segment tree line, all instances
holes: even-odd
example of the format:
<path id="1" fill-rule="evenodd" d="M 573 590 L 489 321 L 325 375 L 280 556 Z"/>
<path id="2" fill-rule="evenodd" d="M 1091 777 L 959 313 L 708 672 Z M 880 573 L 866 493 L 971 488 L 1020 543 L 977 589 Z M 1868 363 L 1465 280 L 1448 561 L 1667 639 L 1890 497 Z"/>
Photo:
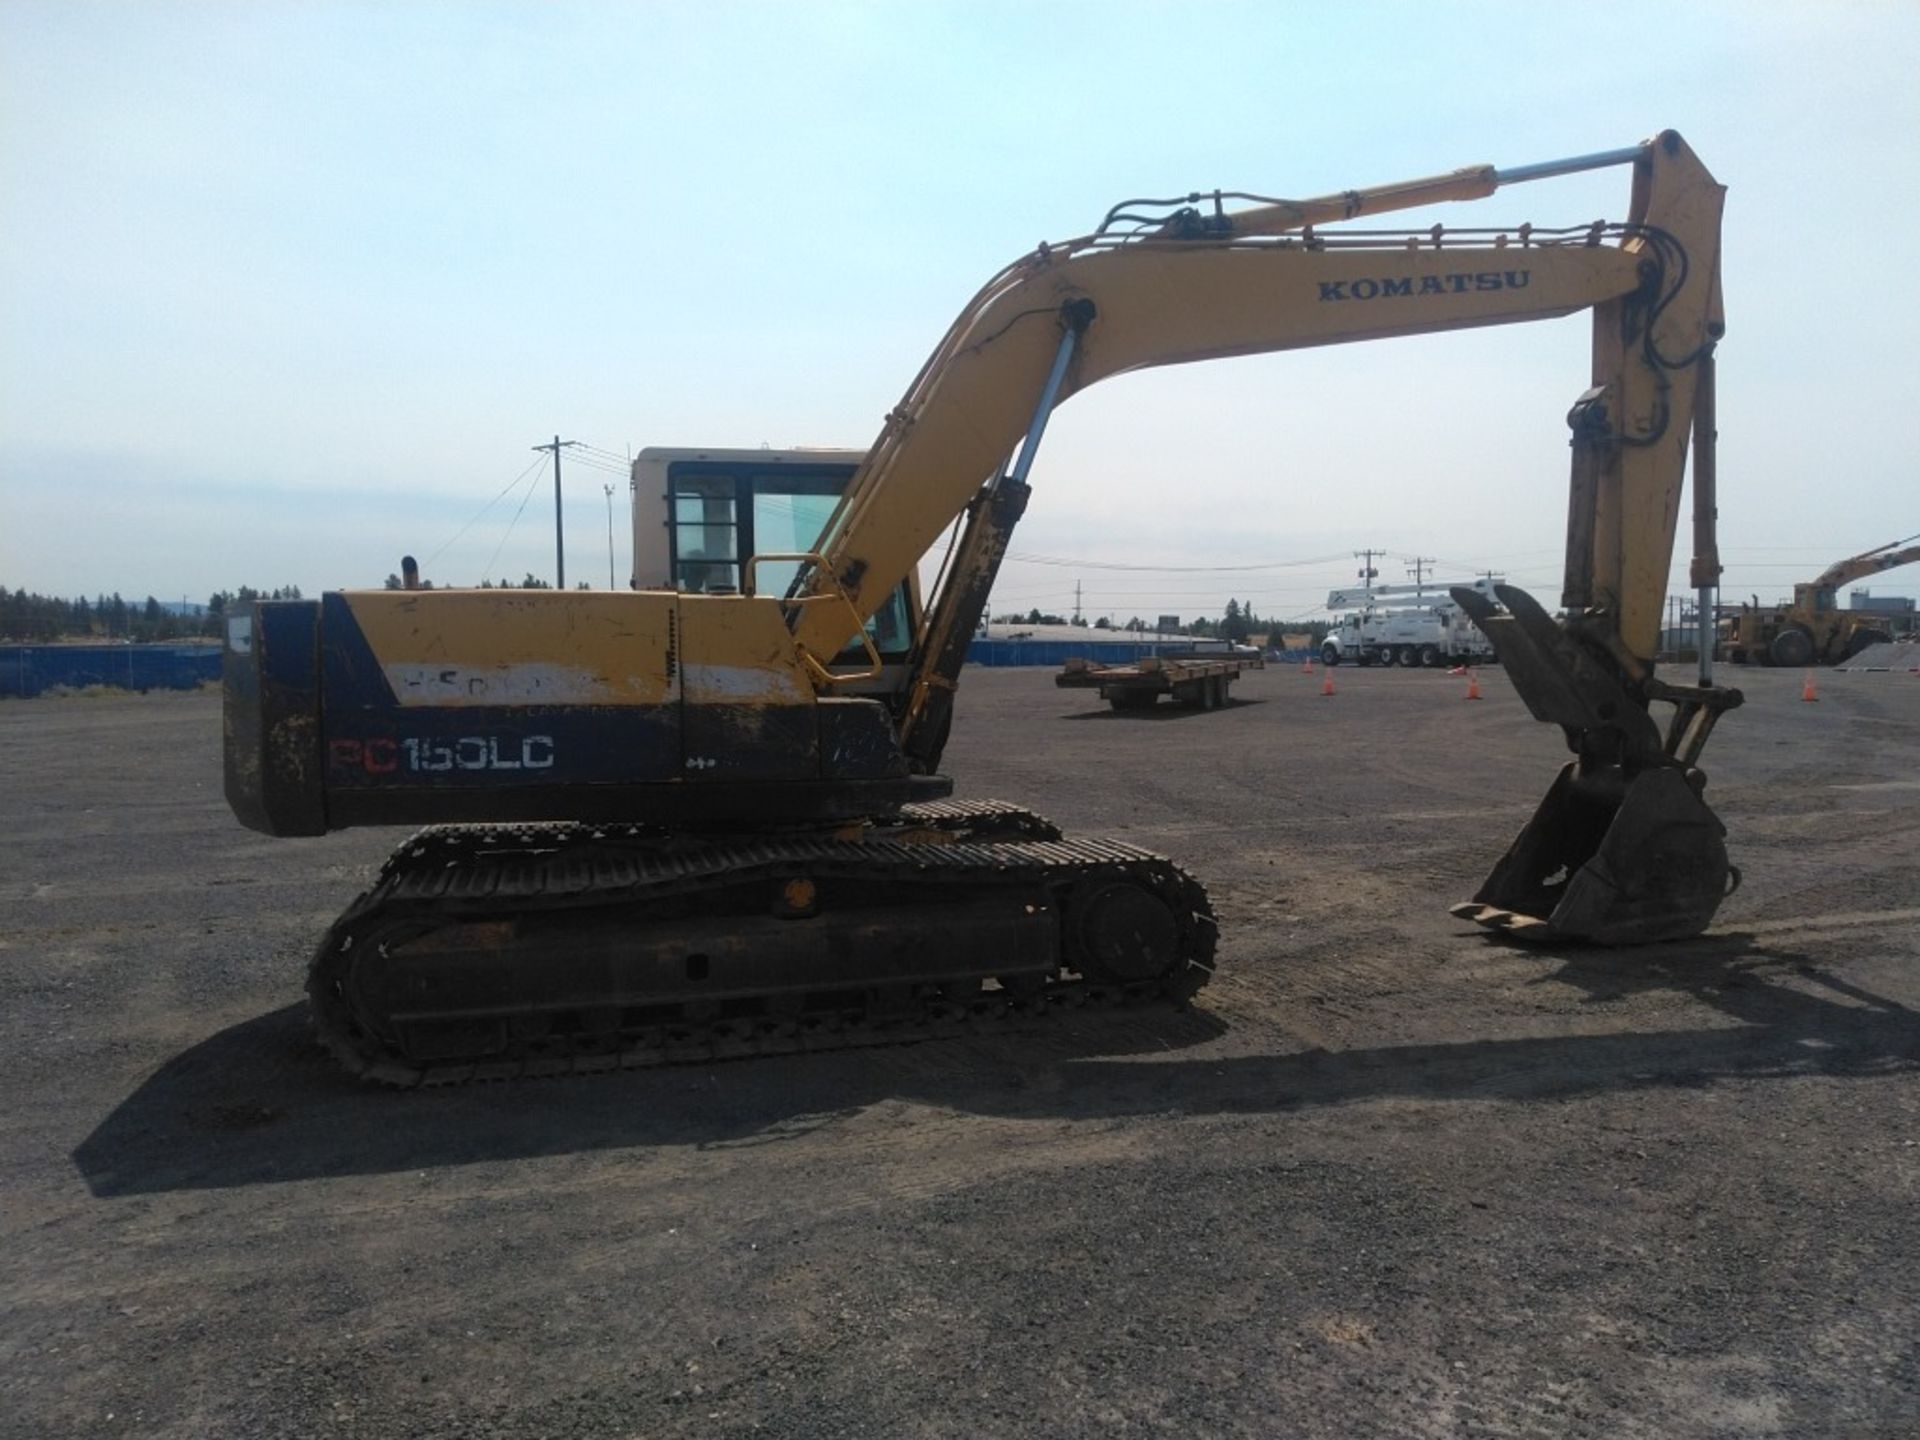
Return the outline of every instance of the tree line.
<path id="1" fill-rule="evenodd" d="M 1301 631 L 1312 629 L 1311 625 L 1259 617 L 1251 606 L 1229 597 L 1218 619 L 1205 615 L 1179 624 L 1170 633 L 1243 642 L 1252 634 L 1276 632 L 1283 629 Z M 995 624 L 1071 625 L 1098 630 L 1117 630 L 1140 633 L 1154 633 L 1158 627 L 1136 615 L 1118 626 L 1106 616 L 1097 617 L 1090 624 L 1084 617 L 1071 618 L 1043 612 L 1036 607 L 1025 614 L 1010 612 L 992 617 Z"/>
<path id="2" fill-rule="evenodd" d="M 475 588 L 486 590 L 495 589 L 552 589 L 553 584 L 528 572 L 520 583 L 506 579 L 496 582 L 484 577 Z M 399 574 L 389 573 L 384 582 L 384 588 L 391 591 L 405 589 L 405 583 Z M 574 588 L 581 591 L 592 589 L 590 582 L 581 581 Z M 433 589 L 436 585 L 430 580 L 421 580 L 420 589 Z"/>
<path id="3" fill-rule="evenodd" d="M 23 642 L 97 639 L 143 643 L 220 636 L 227 609 L 257 600 L 296 600 L 303 597 L 297 584 L 260 591 L 248 586 L 213 592 L 200 615 L 175 614 L 152 595 L 130 602 L 119 593 L 62 598 L 0 585 L 0 639 Z"/>

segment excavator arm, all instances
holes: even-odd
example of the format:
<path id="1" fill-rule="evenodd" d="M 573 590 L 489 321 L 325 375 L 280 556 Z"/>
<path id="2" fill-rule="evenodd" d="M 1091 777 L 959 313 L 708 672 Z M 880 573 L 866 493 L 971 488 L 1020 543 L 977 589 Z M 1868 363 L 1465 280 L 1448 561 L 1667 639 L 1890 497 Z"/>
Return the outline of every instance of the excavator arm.
<path id="1" fill-rule="evenodd" d="M 1027 255 L 996 276 L 961 313 L 895 407 L 824 533 L 809 593 L 844 593 L 851 606 L 815 605 L 798 613 L 794 636 L 812 657 L 833 657 L 853 634 L 852 620 L 872 613 L 954 519 L 1000 476 L 1022 438 L 1037 435 L 1051 406 L 1106 377 L 1153 366 L 1559 317 L 1586 308 L 1596 315 L 1585 425 L 1603 431 L 1606 451 L 1579 484 L 1569 534 L 1569 584 L 1581 610 L 1611 614 L 1620 662 L 1641 672 L 1653 657 L 1678 511 L 1699 362 L 1723 330 L 1719 278 L 1720 187 L 1676 134 L 1668 132 L 1640 147 L 1506 171 L 1487 166 L 1315 200 L 1143 218 L 1141 201 L 1118 208 L 1096 234 Z M 1635 183 L 1627 221 L 1559 229 L 1319 230 L 1324 224 L 1439 202 L 1477 199 L 1526 180 L 1608 165 L 1631 165 Z M 1051 392 L 1048 377 L 1065 354 L 1065 368 Z"/>
<path id="2" fill-rule="evenodd" d="M 794 638 L 812 673 L 831 685 L 826 662 L 961 512 L 967 520 L 935 594 L 901 716 L 902 748 L 918 771 L 938 766 L 965 646 L 1028 497 L 1027 475 L 1051 410 L 1071 394 L 1109 376 L 1161 365 L 1549 318 L 1592 311 L 1592 373 L 1569 416 L 1573 454 L 1561 620 L 1515 587 L 1455 596 L 1489 635 L 1533 714 L 1564 729 L 1575 757 L 1474 900 L 1454 913 L 1517 936 L 1627 943 L 1697 933 L 1735 880 L 1696 763 L 1717 718 L 1741 697 L 1711 684 L 1711 646 L 1703 646 L 1698 685 L 1679 688 L 1654 678 L 1654 659 L 1690 444 L 1697 444 L 1693 578 L 1707 616 L 1720 571 L 1714 532 L 1713 347 L 1724 332 L 1719 263 L 1722 189 L 1677 134 L 1667 131 L 1639 147 L 1508 171 L 1488 167 L 1302 202 L 1265 201 L 1235 212 L 1216 194 L 1210 213 L 1185 202 L 1128 202 L 1092 235 L 1027 255 L 996 276 L 959 316 L 894 410 L 825 530 L 812 571 L 795 589 L 815 602 L 794 610 Z M 1632 167 L 1628 219 L 1559 229 L 1321 229 L 1391 210 L 1484 197 L 1512 184 L 1609 165 Z M 1648 709 L 1654 700 L 1674 706 L 1664 732 Z"/>

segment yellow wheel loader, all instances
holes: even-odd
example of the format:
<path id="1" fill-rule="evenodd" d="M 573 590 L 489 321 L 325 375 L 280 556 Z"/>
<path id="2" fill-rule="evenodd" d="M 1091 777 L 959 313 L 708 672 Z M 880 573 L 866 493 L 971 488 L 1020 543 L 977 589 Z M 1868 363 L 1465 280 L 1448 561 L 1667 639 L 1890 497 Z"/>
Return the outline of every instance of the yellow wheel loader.
<path id="1" fill-rule="evenodd" d="M 1837 562 L 1809 583 L 1795 585 L 1792 605 L 1762 606 L 1756 597 L 1727 620 L 1722 638 L 1723 652 L 1731 662 L 1795 668 L 1816 665 L 1828 666 L 1842 663 L 1870 645 L 1893 638 L 1881 617 L 1841 610 L 1837 596 L 1842 585 L 1907 564 L 1920 563 L 1920 545 L 1906 543 L 1919 537 L 1911 536 Z"/>

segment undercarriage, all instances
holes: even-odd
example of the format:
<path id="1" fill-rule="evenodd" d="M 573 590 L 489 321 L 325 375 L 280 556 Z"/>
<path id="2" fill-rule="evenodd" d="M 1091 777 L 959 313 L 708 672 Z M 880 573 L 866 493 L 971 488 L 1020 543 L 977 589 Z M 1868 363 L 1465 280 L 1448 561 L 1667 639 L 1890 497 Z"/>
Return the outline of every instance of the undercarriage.
<path id="1" fill-rule="evenodd" d="M 1184 1002 L 1211 978 L 1216 931 L 1204 888 L 1172 863 L 1129 844 L 1066 840 L 1038 815 L 994 802 L 932 802 L 859 824 L 777 833 L 692 834 L 632 825 L 443 826 L 422 830 L 391 855 L 376 882 L 331 928 L 314 959 L 308 986 L 321 1042 L 354 1074 L 392 1087 L 567 1074 L 732 1057 L 894 1043 L 1017 1023 L 1080 1007 Z"/>

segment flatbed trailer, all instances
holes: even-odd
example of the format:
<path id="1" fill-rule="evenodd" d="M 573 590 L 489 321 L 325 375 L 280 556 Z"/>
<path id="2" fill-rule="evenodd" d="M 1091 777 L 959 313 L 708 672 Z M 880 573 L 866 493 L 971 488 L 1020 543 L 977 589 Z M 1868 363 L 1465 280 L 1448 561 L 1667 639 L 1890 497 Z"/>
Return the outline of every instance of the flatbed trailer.
<path id="1" fill-rule="evenodd" d="M 1174 654 L 1143 657 L 1129 664 L 1107 665 L 1084 659 L 1069 659 L 1055 681 L 1059 688 L 1093 689 L 1118 712 L 1152 707 L 1162 695 L 1169 695 L 1175 704 L 1206 710 L 1226 705 L 1229 686 L 1248 666 L 1258 664 L 1258 656 Z"/>

